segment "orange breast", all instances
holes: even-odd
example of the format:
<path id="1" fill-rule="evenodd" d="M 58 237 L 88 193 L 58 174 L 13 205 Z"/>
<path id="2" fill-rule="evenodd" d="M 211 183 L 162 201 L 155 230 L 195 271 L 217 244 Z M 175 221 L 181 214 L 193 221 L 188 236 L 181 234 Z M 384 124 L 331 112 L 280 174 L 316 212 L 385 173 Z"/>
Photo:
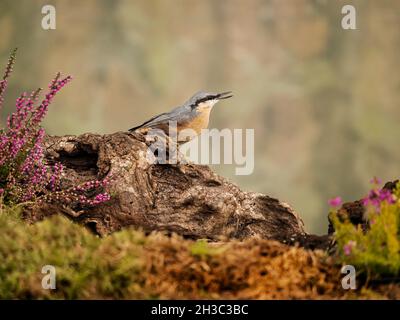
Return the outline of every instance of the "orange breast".
<path id="1" fill-rule="evenodd" d="M 205 109 L 199 110 L 198 114 L 190 120 L 184 122 L 178 123 L 178 132 L 184 130 L 185 130 L 184 134 L 182 133 L 178 133 L 178 139 L 180 143 L 187 142 L 194 138 L 195 136 L 200 134 L 202 129 L 206 128 L 208 127 L 210 112 L 210 108 Z M 189 130 L 184 129 L 189 129 L 193 130 L 191 133 Z"/>
<path id="2" fill-rule="evenodd" d="M 178 130 L 189 128 L 193 129 L 197 134 L 201 134 L 201 129 L 203 129 L 208 127 L 209 119 L 211 108 L 206 108 L 208 109 L 199 110 L 199 113 L 189 121 L 185 121 L 185 122 L 178 125 Z"/>

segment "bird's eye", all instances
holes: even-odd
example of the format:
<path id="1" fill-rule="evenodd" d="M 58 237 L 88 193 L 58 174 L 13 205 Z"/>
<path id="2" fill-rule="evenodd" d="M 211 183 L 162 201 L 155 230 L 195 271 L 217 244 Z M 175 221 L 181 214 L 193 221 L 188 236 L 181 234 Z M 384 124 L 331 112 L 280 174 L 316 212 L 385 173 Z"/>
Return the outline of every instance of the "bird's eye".
<path id="1" fill-rule="evenodd" d="M 203 97 L 205 98 L 201 98 L 196 101 L 196 105 L 200 105 L 199 104 L 207 101 L 211 99 L 210 97 Z"/>

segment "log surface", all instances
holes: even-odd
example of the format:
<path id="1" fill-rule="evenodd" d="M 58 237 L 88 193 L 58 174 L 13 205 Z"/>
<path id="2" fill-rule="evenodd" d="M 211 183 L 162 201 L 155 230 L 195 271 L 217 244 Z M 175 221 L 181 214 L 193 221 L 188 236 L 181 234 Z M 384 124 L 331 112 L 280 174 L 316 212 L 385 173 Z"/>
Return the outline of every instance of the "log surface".
<path id="1" fill-rule="evenodd" d="M 278 240 L 287 243 L 307 236 L 303 222 L 296 212 L 287 204 L 271 197 L 258 193 L 241 191 L 239 187 L 213 172 L 208 166 L 191 164 L 150 164 L 146 159 L 147 146 L 144 137 L 137 133 L 119 132 L 103 135 L 93 134 L 85 134 L 78 136 L 47 137 L 45 143 L 47 162 L 52 163 L 59 161 L 64 165 L 66 174 L 63 188 L 76 185 L 84 181 L 103 178 L 111 173 L 113 178 L 108 191 L 112 192 L 112 200 L 96 207 L 78 211 L 66 208 L 58 208 L 53 205 L 43 206 L 31 212 L 29 218 L 34 221 L 59 211 L 88 227 L 99 235 L 104 235 L 129 226 L 143 229 L 144 231 L 163 230 L 169 233 L 175 232 L 186 237 L 195 239 L 204 238 L 216 241 L 223 239 L 243 239 L 253 237 Z"/>

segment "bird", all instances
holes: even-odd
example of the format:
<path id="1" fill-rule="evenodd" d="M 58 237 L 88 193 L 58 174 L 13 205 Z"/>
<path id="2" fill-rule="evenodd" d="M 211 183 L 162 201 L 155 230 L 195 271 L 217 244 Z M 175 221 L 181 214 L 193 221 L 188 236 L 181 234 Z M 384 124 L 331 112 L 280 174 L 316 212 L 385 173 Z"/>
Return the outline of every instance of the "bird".
<path id="1" fill-rule="evenodd" d="M 221 100 L 230 98 L 233 96 L 231 91 L 219 93 L 210 93 L 202 91 L 197 91 L 193 96 L 180 106 L 175 108 L 169 112 L 159 114 L 139 125 L 130 129 L 129 132 L 138 132 L 142 134 L 146 134 L 152 130 L 161 130 L 166 136 L 170 138 L 171 127 L 170 123 L 175 123 L 177 132 L 175 132 L 178 145 L 188 142 L 201 133 L 201 130 L 208 127 L 211 110 L 216 103 Z M 178 134 L 185 129 L 192 129 L 185 131 L 184 135 Z M 186 134 L 186 132 L 192 132 L 192 134 Z"/>

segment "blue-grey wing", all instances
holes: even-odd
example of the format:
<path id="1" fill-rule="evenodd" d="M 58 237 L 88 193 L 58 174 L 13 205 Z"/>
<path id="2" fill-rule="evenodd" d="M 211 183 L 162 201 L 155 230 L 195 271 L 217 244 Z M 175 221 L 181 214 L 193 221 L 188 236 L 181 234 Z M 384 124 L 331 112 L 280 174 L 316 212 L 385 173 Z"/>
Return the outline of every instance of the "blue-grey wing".
<path id="1" fill-rule="evenodd" d="M 150 119 L 138 126 L 129 129 L 129 131 L 134 131 L 141 128 L 149 128 L 156 127 L 160 125 L 167 125 L 169 121 L 179 121 L 183 119 L 188 117 L 188 112 L 184 112 L 186 111 L 180 107 L 173 109 L 172 111 L 167 113 L 163 113 L 154 117 Z"/>

